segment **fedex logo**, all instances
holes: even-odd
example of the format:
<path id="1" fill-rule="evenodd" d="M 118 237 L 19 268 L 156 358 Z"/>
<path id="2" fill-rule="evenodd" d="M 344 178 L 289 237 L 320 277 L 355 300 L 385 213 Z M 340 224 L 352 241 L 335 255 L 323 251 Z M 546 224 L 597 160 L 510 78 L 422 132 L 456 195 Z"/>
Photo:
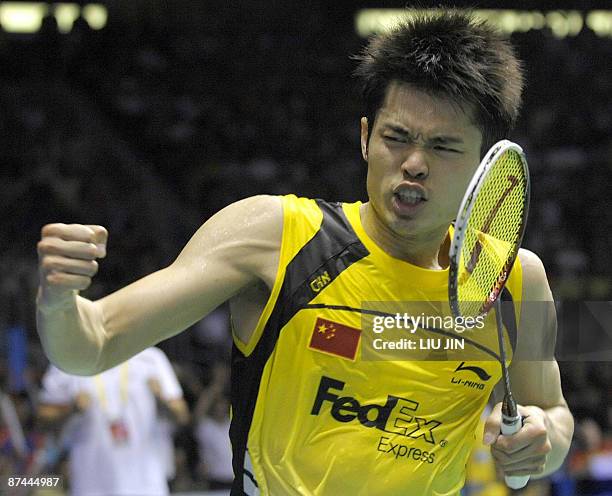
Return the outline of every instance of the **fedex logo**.
<path id="1" fill-rule="evenodd" d="M 427 420 L 416 415 L 419 404 L 414 401 L 389 394 L 384 405 L 374 404 L 361 404 L 356 398 L 346 395 L 342 397 L 339 393 L 344 390 L 345 383 L 329 377 L 322 376 L 310 415 L 319 415 L 325 402 L 331 403 L 331 415 L 336 421 L 344 423 L 357 421 L 365 427 L 378 429 L 385 432 L 399 435 L 414 439 L 422 439 L 428 443 L 436 444 L 433 430 L 442 424 L 436 420 Z"/>

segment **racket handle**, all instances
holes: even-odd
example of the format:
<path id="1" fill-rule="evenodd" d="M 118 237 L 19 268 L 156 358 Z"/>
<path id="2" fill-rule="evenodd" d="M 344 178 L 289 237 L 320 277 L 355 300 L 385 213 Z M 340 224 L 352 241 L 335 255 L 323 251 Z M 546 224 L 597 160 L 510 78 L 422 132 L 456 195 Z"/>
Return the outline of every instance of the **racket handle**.
<path id="1" fill-rule="evenodd" d="M 502 414 L 501 433 L 504 435 L 513 435 L 521 429 L 522 425 L 522 417 L 519 415 L 515 417 L 510 417 Z M 524 487 L 529 480 L 530 476 L 505 476 L 505 481 L 507 486 L 513 489 L 519 489 Z"/>

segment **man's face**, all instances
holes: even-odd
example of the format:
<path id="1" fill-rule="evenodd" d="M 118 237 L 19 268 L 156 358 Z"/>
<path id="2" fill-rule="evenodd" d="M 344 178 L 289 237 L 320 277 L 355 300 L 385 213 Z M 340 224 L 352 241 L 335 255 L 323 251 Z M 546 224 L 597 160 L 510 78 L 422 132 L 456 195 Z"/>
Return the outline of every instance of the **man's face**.
<path id="1" fill-rule="evenodd" d="M 362 152 L 368 163 L 367 187 L 370 203 L 378 219 L 388 228 L 398 235 L 413 235 L 444 232 L 455 217 L 461 200 L 469 181 L 479 162 L 482 134 L 473 122 L 470 109 L 463 109 L 444 98 L 429 95 L 406 84 L 393 82 L 389 85 L 382 107 L 379 111 L 373 129 L 368 129 L 367 119 L 362 118 L 361 127 Z"/>

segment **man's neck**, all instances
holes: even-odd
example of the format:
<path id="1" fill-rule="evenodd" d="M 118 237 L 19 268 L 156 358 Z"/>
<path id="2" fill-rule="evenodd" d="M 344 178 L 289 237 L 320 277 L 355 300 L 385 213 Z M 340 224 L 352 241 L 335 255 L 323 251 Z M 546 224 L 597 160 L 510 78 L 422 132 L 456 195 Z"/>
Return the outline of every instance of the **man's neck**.
<path id="1" fill-rule="evenodd" d="M 448 254 L 450 243 L 448 236 L 448 228 L 442 228 L 414 235 L 408 234 L 400 235 L 388 227 L 377 214 L 370 204 L 366 203 L 360 208 L 360 215 L 363 227 L 367 235 L 386 253 L 393 257 L 426 269 L 439 270 L 448 266 Z"/>

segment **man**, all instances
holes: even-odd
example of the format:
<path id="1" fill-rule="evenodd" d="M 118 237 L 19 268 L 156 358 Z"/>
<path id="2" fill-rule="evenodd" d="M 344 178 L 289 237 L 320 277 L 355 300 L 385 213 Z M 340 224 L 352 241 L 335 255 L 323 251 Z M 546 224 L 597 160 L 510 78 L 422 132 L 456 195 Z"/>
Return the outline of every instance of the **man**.
<path id="1" fill-rule="evenodd" d="M 51 365 L 44 377 L 38 412 L 39 421 L 51 426 L 65 425 L 69 432 L 71 494 L 80 495 L 131 495 L 135 494 L 168 495 L 167 479 L 167 451 L 172 442 L 169 432 L 162 432 L 168 421 L 185 426 L 189 420 L 188 410 L 179 384 L 170 363 L 162 351 L 156 348 L 148 348 L 125 362 L 94 377 L 71 376 Z"/>
<path id="2" fill-rule="evenodd" d="M 39 245 L 41 281 L 38 303 L 39 335 L 51 360 L 73 373 L 92 374 L 118 364 L 140 350 L 184 330 L 228 298 L 233 315 L 232 400 L 233 419 L 230 432 L 234 453 L 234 494 L 423 494 L 459 494 L 479 417 L 500 374 L 499 366 L 486 369 L 491 380 L 474 388 L 457 387 L 452 381 L 458 362 L 368 361 L 358 358 L 358 347 L 368 329 L 361 330 L 362 301 L 446 300 L 449 231 L 462 195 L 485 149 L 508 134 L 517 115 L 522 85 L 521 70 L 510 45 L 489 28 L 456 11 L 415 18 L 391 33 L 374 39 L 359 59 L 357 74 L 363 82 L 367 111 L 361 122 L 362 155 L 368 164 L 368 203 L 333 204 L 288 196 L 248 198 L 224 208 L 199 229 L 173 264 L 94 303 L 75 294 L 88 286 L 98 267 L 96 259 L 105 256 L 107 232 L 100 226 L 51 224 L 44 227 Z M 549 354 L 555 319 L 538 305 L 536 310 L 522 315 L 512 372 L 514 390 L 526 418 L 524 427 L 513 437 L 499 436 L 499 404 L 487 421 L 484 437 L 502 470 L 511 475 L 544 475 L 558 468 L 568 449 L 574 425 L 561 391 L 556 361 L 518 361 L 522 353 L 536 349 L 539 358 Z M 535 255 L 523 250 L 507 284 L 515 302 L 552 300 L 542 264 Z"/>

